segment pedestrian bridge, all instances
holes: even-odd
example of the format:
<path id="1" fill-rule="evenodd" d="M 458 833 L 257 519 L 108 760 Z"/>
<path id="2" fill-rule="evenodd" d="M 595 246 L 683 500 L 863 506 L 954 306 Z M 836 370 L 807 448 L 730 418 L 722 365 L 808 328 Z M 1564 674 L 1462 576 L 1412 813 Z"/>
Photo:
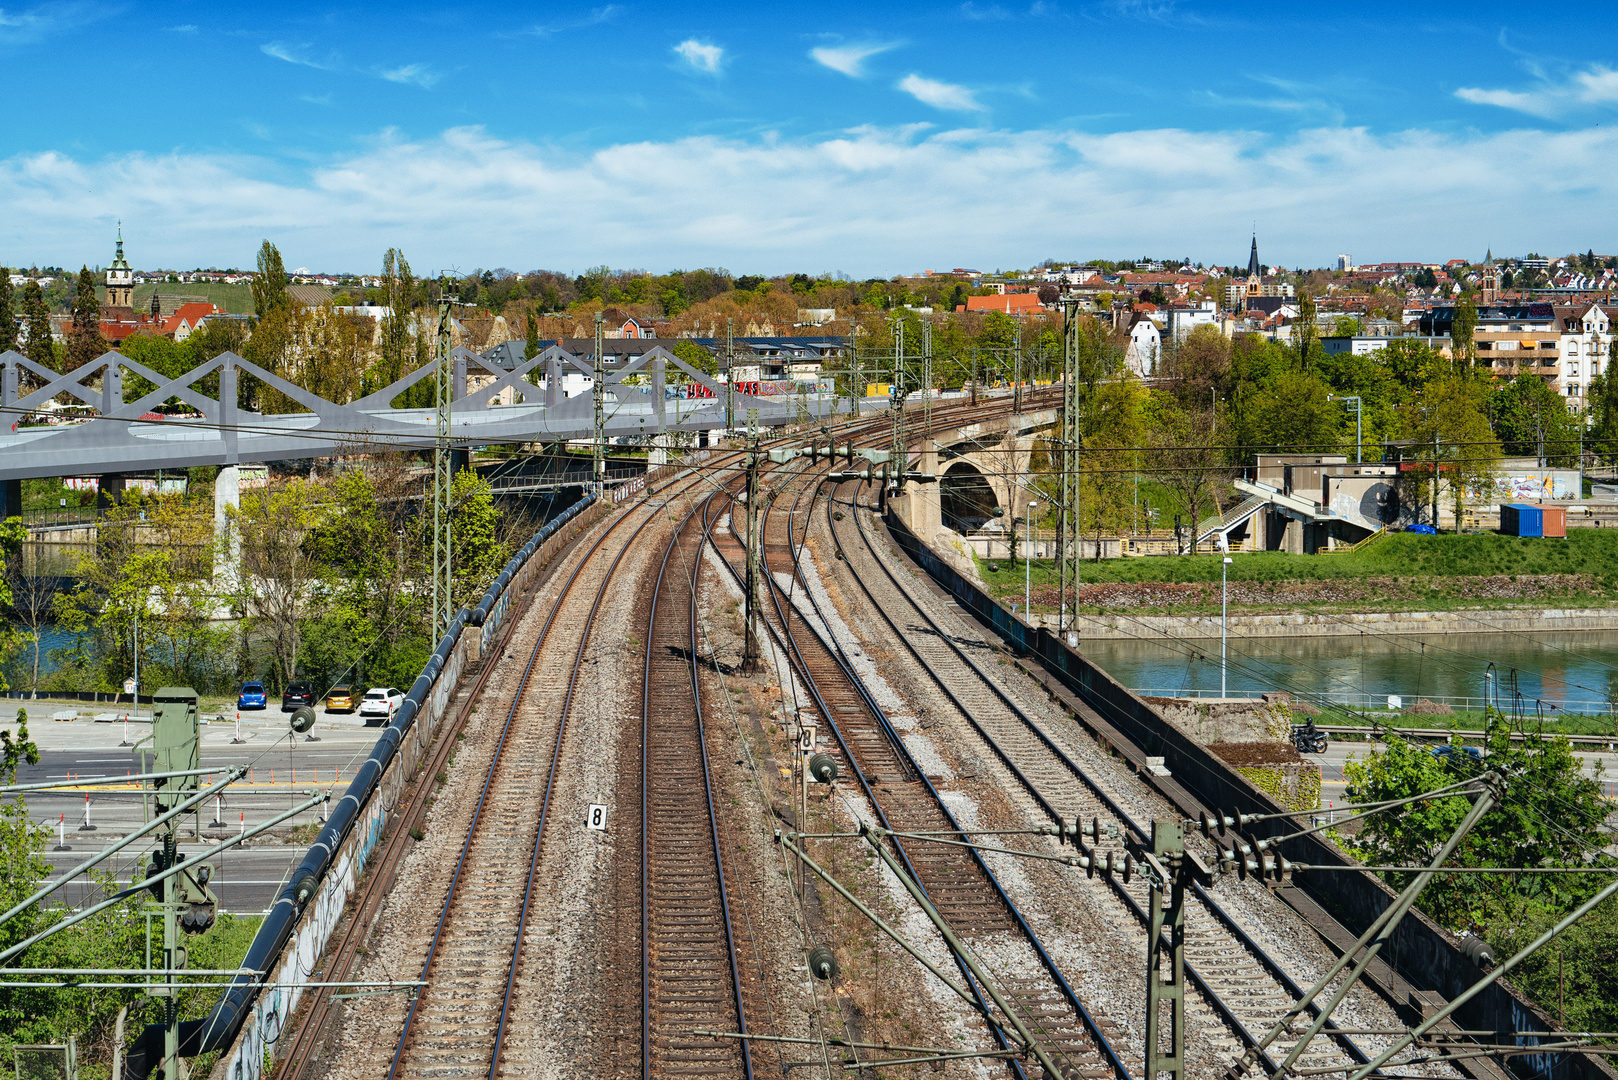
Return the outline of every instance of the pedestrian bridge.
<path id="1" fill-rule="evenodd" d="M 393 409 L 396 397 L 435 372 L 431 363 L 356 401 L 341 403 L 326 400 L 229 351 L 172 379 L 114 351 L 67 374 L 58 374 L 10 350 L 0 355 L 0 407 L 8 417 L 0 433 L 0 502 L 11 504 L 16 483 L 28 478 L 109 474 L 328 456 L 345 453 L 425 449 L 437 442 L 436 408 Z M 464 347 L 454 350 L 450 442 L 458 448 L 509 442 L 558 442 L 594 436 L 594 360 L 554 346 L 510 369 L 493 365 Z M 660 346 L 603 375 L 600 382 L 606 437 L 656 439 L 672 430 L 702 431 L 726 426 L 725 384 L 700 372 Z M 755 413 L 758 425 L 772 426 L 847 410 L 849 405 L 827 395 L 786 398 L 735 394 L 732 417 L 739 426 Z M 305 411 L 262 415 L 238 407 L 238 389 L 242 375 L 251 375 L 299 405 Z M 62 394 L 96 411 L 88 421 L 52 426 L 24 426 L 23 421 Z M 669 397 L 670 365 L 714 396 L 697 398 Z M 562 391 L 564 367 L 584 373 L 593 391 L 566 398 Z M 163 418 L 152 409 L 175 397 L 193 407 L 201 418 Z M 136 374 L 156 388 L 133 401 L 124 401 L 125 374 Z M 0 512 L 17 513 L 15 503 Z"/>

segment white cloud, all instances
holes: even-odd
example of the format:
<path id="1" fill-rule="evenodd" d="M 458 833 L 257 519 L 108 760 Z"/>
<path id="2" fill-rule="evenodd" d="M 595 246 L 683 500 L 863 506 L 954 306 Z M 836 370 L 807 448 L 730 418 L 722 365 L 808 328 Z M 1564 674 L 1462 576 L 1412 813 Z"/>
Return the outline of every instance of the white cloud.
<path id="1" fill-rule="evenodd" d="M 592 10 L 588 15 L 578 19 L 548 24 L 535 24 L 528 32 L 536 36 L 544 37 L 570 30 L 583 28 L 604 23 L 616 17 L 623 10 L 619 5 L 609 4 Z"/>
<path id="2" fill-rule="evenodd" d="M 862 65 L 866 58 L 898 47 L 894 44 L 859 44 L 857 45 L 829 46 L 816 47 L 810 50 L 809 56 L 822 65 L 851 77 L 860 77 L 864 74 Z"/>
<path id="3" fill-rule="evenodd" d="M 955 111 L 982 111 L 985 107 L 977 101 L 972 91 L 964 87 L 926 78 L 912 73 L 897 83 L 898 88 L 910 94 L 923 103 L 939 109 Z"/>
<path id="4" fill-rule="evenodd" d="M 674 51 L 690 64 L 693 68 L 706 73 L 718 73 L 723 59 L 723 49 L 719 46 L 701 42 L 692 37 L 674 47 Z"/>
<path id="5" fill-rule="evenodd" d="M 1464 87 L 1455 91 L 1456 96 L 1471 103 L 1501 107 L 1543 117 L 1557 117 L 1580 109 L 1618 104 L 1618 72 L 1600 64 L 1576 73 L 1562 83 L 1543 78 L 1538 87 L 1525 91 Z"/>
<path id="6" fill-rule="evenodd" d="M 401 246 L 422 271 L 452 265 L 545 267 L 726 265 L 747 272 L 780 272 L 835 265 L 862 276 L 958 265 L 1024 265 L 1034 259 L 1173 249 L 1209 262 L 1245 258 L 1249 224 L 1259 214 L 1266 258 L 1287 265 L 1321 265 L 1352 235 L 1363 259 L 1444 259 L 1477 253 L 1483 235 L 1503 250 L 1570 250 L 1587 246 L 1585 232 L 1618 198 L 1618 130 L 1514 131 L 1492 134 L 1415 131 L 1386 135 L 1332 125 L 1280 137 L 1252 131 L 1196 132 L 1166 129 L 1097 134 L 1071 130 L 1013 131 L 863 128 L 827 138 L 766 140 L 701 137 L 613 145 L 590 152 L 499 139 L 472 127 L 413 142 L 385 133 L 358 151 L 310 165 L 281 158 L 180 153 L 77 158 L 57 150 L 0 159 L 0 205 L 7 205 L 11 262 L 67 265 L 101 258 L 112 223 L 104 192 L 116 191 L 132 259 L 147 265 L 249 264 L 262 238 L 274 239 L 292 262 L 333 270 L 372 269 L 388 246 Z M 1522 161 L 1557 161 L 1557 170 L 1524 170 Z"/>
<path id="7" fill-rule="evenodd" d="M 429 65 L 422 63 L 413 63 L 380 72 L 381 77 L 392 82 L 404 84 L 414 84 L 430 90 L 442 77 L 440 73 L 433 71 Z"/>
<path id="8" fill-rule="evenodd" d="M 261 52 L 274 58 L 296 65 L 309 67 L 321 70 L 329 70 L 331 64 L 314 60 L 306 56 L 305 47 L 289 46 L 277 41 L 268 43 L 261 46 Z"/>

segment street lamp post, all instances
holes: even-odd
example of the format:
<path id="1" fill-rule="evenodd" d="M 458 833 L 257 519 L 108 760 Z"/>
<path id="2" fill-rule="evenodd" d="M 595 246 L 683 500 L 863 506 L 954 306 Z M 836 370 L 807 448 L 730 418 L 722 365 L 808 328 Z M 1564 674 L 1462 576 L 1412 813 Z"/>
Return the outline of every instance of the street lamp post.
<path id="1" fill-rule="evenodd" d="M 1221 629 L 1221 698 L 1226 697 L 1227 683 L 1227 636 L 1228 614 L 1228 568 L 1233 561 L 1228 555 L 1222 558 L 1222 606 Z"/>
<path id="2" fill-rule="evenodd" d="M 1358 395 L 1328 395 L 1328 401 L 1333 400 L 1345 402 L 1352 402 L 1356 417 L 1356 464 L 1362 463 L 1363 444 L 1362 439 L 1362 398 Z"/>

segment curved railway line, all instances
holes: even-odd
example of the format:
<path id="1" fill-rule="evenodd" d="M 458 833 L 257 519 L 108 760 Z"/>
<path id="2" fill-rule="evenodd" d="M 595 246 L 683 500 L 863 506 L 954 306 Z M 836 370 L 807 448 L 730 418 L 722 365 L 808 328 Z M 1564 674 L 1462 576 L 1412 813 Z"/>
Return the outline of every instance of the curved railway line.
<path id="1" fill-rule="evenodd" d="M 836 548 L 873 609 L 983 744 L 1016 779 L 1028 819 L 1056 824 L 1099 820 L 1149 840 L 1149 829 L 1125 809 L 1111 784 L 1088 771 L 1005 692 L 937 621 L 887 564 L 890 556 L 878 550 L 862 518 L 871 508 L 858 500 L 858 485 L 845 483 L 826 505 L 826 523 Z M 1238 1059 L 1303 993 L 1288 974 L 1207 891 L 1197 885 L 1187 903 L 1187 974 L 1203 1001 L 1229 1032 L 1227 1038 L 1215 1041 L 1229 1062 Z M 1331 1035 L 1331 1023 L 1298 1060 L 1303 1068 L 1322 1068 L 1366 1063 L 1369 1059 L 1348 1035 Z M 1114 875 L 1091 884 L 1091 892 L 1111 894 L 1143 929 L 1148 925 L 1149 892 L 1140 878 L 1127 885 Z M 1270 1055 L 1284 1056 L 1294 1044 L 1282 1038 L 1262 1060 L 1271 1072 L 1276 1066 Z M 839 504 L 847 513 L 833 513 Z"/>
<path id="2" fill-rule="evenodd" d="M 1038 970 L 1041 976 L 1003 979 L 1004 997 L 1016 1020 L 991 1003 L 957 956 L 961 977 L 978 994 L 978 1006 L 1002 1050 L 1010 1045 L 1001 1032 L 1021 1023 L 1068 1078 L 1130 1076 L 1117 1048 L 1117 1027 L 1085 1006 L 980 854 L 971 849 L 919 843 L 912 849 L 896 838 L 891 841 L 895 855 L 956 932 L 975 948 L 986 946 L 1021 971 Z M 959 824 L 834 641 L 824 640 L 776 577 L 777 571 L 797 582 L 799 544 L 788 529 L 807 493 L 813 497 L 819 486 L 819 469 L 796 475 L 788 482 L 799 489 L 785 515 L 774 503 L 762 518 L 765 582 L 771 598 L 764 611 L 766 624 L 808 689 L 836 741 L 842 769 L 858 783 L 883 827 L 904 831 L 959 828 Z M 745 549 L 734 530 L 717 545 L 739 581 Z M 822 625 L 829 625 L 806 589 L 802 594 Z M 1010 1062 L 1016 1075 L 1029 1075 L 1021 1061 Z"/>

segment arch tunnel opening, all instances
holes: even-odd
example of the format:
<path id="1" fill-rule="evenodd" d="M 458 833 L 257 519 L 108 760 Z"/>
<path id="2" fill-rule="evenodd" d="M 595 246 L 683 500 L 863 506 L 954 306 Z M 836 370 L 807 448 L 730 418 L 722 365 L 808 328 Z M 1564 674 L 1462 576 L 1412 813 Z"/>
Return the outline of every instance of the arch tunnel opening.
<path id="1" fill-rule="evenodd" d="M 957 461 L 948 467 L 940 481 L 940 512 L 943 525 L 958 532 L 968 532 L 980 529 L 994 519 L 994 511 L 1000 506 L 995 493 L 982 473 L 970 463 Z"/>

